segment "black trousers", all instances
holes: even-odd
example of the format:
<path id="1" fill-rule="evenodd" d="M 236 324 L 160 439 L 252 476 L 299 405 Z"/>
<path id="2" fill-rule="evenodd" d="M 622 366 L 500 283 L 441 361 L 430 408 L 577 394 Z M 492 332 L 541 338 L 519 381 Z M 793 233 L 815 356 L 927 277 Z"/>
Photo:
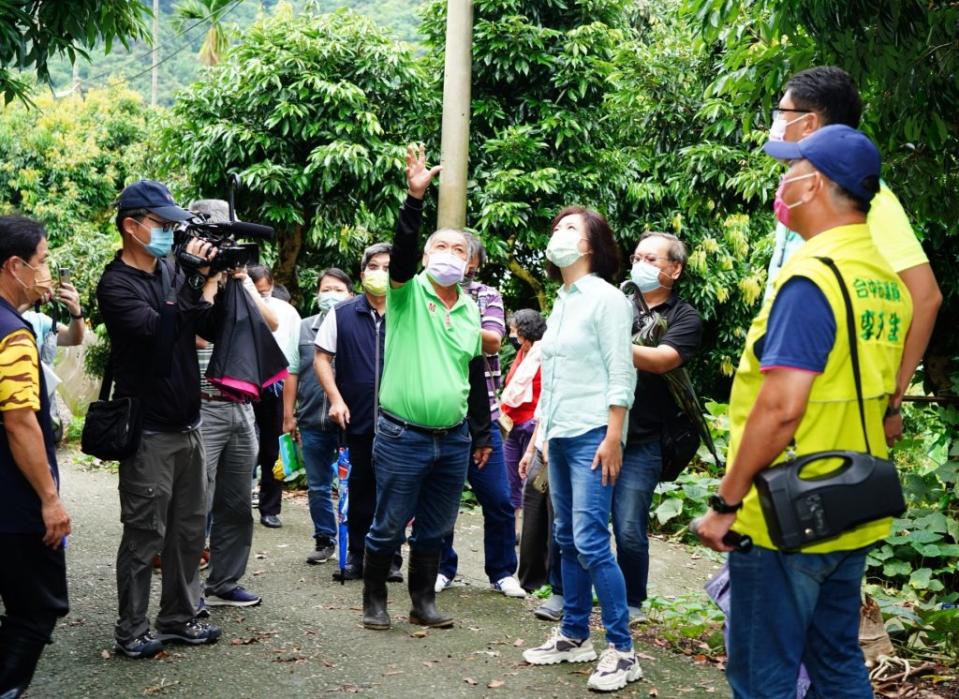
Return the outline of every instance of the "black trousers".
<path id="1" fill-rule="evenodd" d="M 522 525 L 519 552 L 518 579 L 522 587 L 528 591 L 533 591 L 548 583 L 552 585 L 555 594 L 562 594 L 562 583 L 560 571 L 560 557 L 553 530 L 553 513 L 549 490 L 544 494 L 534 488 L 528 479 L 524 484 L 523 492 Z"/>
<path id="2" fill-rule="evenodd" d="M 349 559 L 357 565 L 362 565 L 365 548 L 365 538 L 372 525 L 376 506 L 376 482 L 372 459 L 374 434 L 362 435 L 347 435 L 347 444 L 350 454 L 351 471 L 349 481 L 348 542 Z M 401 568 L 403 559 L 398 548 L 393 557 L 393 567 Z"/>
<path id="3" fill-rule="evenodd" d="M 30 682 L 44 646 L 51 641 L 51 635 L 58 618 L 69 612 L 64 549 L 53 550 L 43 544 L 41 534 L 0 534 L 0 595 L 4 608 L 4 614 L 0 616 L 0 695 L 16 688 L 25 689 Z"/>
<path id="4" fill-rule="evenodd" d="M 350 456 L 351 470 L 349 479 L 348 548 L 350 555 L 361 564 L 365 547 L 365 538 L 372 524 L 376 503 L 376 482 L 372 464 L 373 434 L 363 435 L 355 435 L 347 434 L 347 442 Z"/>
<path id="5" fill-rule="evenodd" d="M 279 455 L 279 438 L 282 433 L 283 411 L 282 394 L 278 396 L 268 389 L 263 391 L 260 401 L 253 403 L 255 417 L 259 432 L 259 448 L 257 462 L 261 470 L 259 501 L 260 516 L 279 515 L 281 510 L 283 483 L 273 477 L 273 467 Z"/>

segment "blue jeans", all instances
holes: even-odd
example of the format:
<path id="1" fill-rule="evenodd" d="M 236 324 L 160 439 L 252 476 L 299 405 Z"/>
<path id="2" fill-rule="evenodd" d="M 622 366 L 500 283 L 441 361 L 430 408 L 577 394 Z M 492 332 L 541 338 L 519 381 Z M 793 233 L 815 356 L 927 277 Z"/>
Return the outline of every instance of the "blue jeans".
<path id="1" fill-rule="evenodd" d="M 376 510 L 371 528 L 366 538 L 366 551 L 375 556 L 391 556 L 403 542 L 407 523 L 415 516 L 409 543 L 412 550 L 424 552 L 440 552 L 444 538 L 452 533 L 469 464 L 471 440 L 466 422 L 440 436 L 409 429 L 379 416 L 373 446 L 373 461 L 376 480 Z"/>
<path id="2" fill-rule="evenodd" d="M 467 478 L 482 508 L 484 519 L 484 537 L 485 571 L 491 582 L 496 582 L 505 577 L 515 574 L 517 567 L 515 519 L 515 511 L 511 502 L 505 464 L 503 444 L 498 428 L 494 423 L 491 428 L 492 452 L 484 469 L 477 468 L 471 457 Z M 458 564 L 458 557 L 453 547 L 453 532 L 444 541 L 444 546 L 439 572 L 451 579 L 455 577 Z"/>
<path id="3" fill-rule="evenodd" d="M 873 695 L 858 638 L 860 614 L 860 593 L 867 553 L 871 547 L 824 554 L 785 553 L 756 546 L 748 553 L 733 552 L 729 555 L 731 606 L 728 622 L 730 635 L 726 676 L 737 699 L 794 699 L 800 664 L 805 664 L 812 683 L 808 698 L 840 697 L 847 699 L 871 699 Z"/>
<path id="4" fill-rule="evenodd" d="M 550 489 L 554 511 L 554 528 L 560 549 L 564 599 L 564 614 L 561 629 L 566 638 L 585 639 L 590 635 L 588 622 L 592 606 L 592 588 L 596 589 L 608 642 L 622 652 L 632 649 L 632 640 L 628 630 L 628 615 L 624 577 L 612 553 L 608 527 L 614 486 L 602 484 L 602 468 L 591 469 L 592 461 L 606 433 L 604 426 L 574 437 L 550 439 L 548 447 Z"/>
<path id="5" fill-rule="evenodd" d="M 647 533 L 650 506 L 654 490 L 659 481 L 662 469 L 662 454 L 659 439 L 655 439 L 628 445 L 624 452 L 621 472 L 615 485 L 612 506 L 613 529 L 616 541 L 617 559 L 625 580 L 628 606 L 640 607 L 647 598 L 647 586 L 649 566 L 649 547 Z"/>
<path id="6" fill-rule="evenodd" d="M 317 429 L 304 428 L 300 429 L 302 453 L 305 464 L 308 486 L 308 498 L 310 514 L 314 525 L 314 538 L 323 537 L 332 541 L 336 539 L 337 523 L 331 497 L 331 488 L 333 477 L 332 463 L 337 460 L 338 435 L 337 431 L 325 431 Z"/>

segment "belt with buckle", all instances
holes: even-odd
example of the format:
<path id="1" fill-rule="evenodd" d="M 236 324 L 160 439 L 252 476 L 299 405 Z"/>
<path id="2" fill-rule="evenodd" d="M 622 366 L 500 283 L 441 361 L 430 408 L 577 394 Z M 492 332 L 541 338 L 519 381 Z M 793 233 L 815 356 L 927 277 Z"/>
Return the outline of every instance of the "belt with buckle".
<path id="1" fill-rule="evenodd" d="M 396 425 L 421 433 L 436 437 L 442 437 L 460 428 L 466 419 L 452 426 L 440 428 L 434 428 L 420 425 L 406 421 L 387 412 L 381 409 L 379 414 L 386 420 Z"/>

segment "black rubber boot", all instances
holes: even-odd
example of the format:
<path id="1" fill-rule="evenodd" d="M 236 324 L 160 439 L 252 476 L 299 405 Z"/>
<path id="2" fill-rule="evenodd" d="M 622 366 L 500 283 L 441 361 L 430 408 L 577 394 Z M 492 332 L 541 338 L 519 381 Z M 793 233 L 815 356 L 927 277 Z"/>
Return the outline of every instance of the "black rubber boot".
<path id="1" fill-rule="evenodd" d="M 392 555 L 376 556 L 366 552 L 364 557 L 363 570 L 364 587 L 363 592 L 363 616 L 362 623 L 365 628 L 377 630 L 385 630 L 390 628 L 391 624 L 387 609 L 387 590 L 386 581 L 392 561 Z"/>
<path id="2" fill-rule="evenodd" d="M 435 585 L 438 572 L 440 556 L 440 552 L 417 552 L 411 550 L 408 571 L 409 583 L 408 587 L 412 603 L 409 619 L 411 623 L 434 628 L 447 628 L 453 626 L 453 617 L 442 615 L 435 607 Z"/>

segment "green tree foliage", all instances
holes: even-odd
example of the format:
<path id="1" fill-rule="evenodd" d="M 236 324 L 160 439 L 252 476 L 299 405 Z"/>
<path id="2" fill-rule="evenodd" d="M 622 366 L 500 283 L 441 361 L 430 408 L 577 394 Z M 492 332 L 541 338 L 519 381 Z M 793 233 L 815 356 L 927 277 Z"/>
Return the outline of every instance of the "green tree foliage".
<path id="1" fill-rule="evenodd" d="M 217 65 L 225 55 L 229 47 L 229 31 L 222 21 L 222 17 L 231 4 L 235 4 L 235 0 L 183 0 L 174 9 L 175 25 L 181 31 L 198 21 L 208 24 L 208 29 L 198 53 L 198 58 L 203 65 L 208 66 Z"/>
<path id="2" fill-rule="evenodd" d="M 247 30 L 261 15 L 273 13 L 278 6 L 287 5 L 300 12 L 310 1 L 315 12 L 324 12 L 340 8 L 353 9 L 370 18 L 383 27 L 397 32 L 401 39 L 416 41 L 416 10 L 422 0 L 236 0 L 215 0 L 222 9 L 216 16 L 223 33 L 218 38 L 230 39 Z M 158 105 L 171 106 L 177 93 L 196 80 L 203 65 L 197 58 L 209 37 L 210 23 L 203 20 L 212 13 L 208 10 L 185 22 L 178 21 L 176 10 L 189 0 L 160 0 L 159 70 Z M 106 55 L 103 43 L 89 53 L 89 59 L 78 62 L 80 84 L 85 89 L 104 87 L 110 80 L 121 79 L 146 98 L 150 97 L 152 53 L 148 35 L 130 46 L 128 51 L 114 51 Z M 74 82 L 70 61 L 59 59 L 51 61 L 50 68 L 53 83 L 58 91 L 65 91 Z M 151 0 L 140 0 L 148 6 L 152 5 Z M 204 0 L 199 5 L 209 4 Z"/>
<path id="3" fill-rule="evenodd" d="M 775 182 L 773 162 L 752 152 L 761 135 L 757 131 L 744 140 L 733 112 L 703 98 L 712 77 L 713 57 L 679 18 L 673 2 L 648 7 L 620 1 L 538 2 L 487 0 L 475 4 L 473 107 L 469 223 L 484 238 L 511 308 L 536 303 L 545 308 L 551 291 L 542 270 L 551 219 L 564 205 L 578 203 L 599 210 L 611 220 L 626 259 L 643 231 L 663 230 L 677 233 L 688 245 L 692 256 L 680 292 L 694 303 L 707 322 L 705 359 L 696 363 L 697 382 L 715 396 L 723 396 L 762 288 L 772 226 L 767 200 Z M 423 30 L 437 63 L 442 59 L 445 2 L 429 4 Z"/>
<path id="4" fill-rule="evenodd" d="M 138 0 L 72 0 L 68 3 L 57 0 L 12 0 L 0 3 L 0 88 L 7 104 L 15 98 L 26 99 L 31 87 L 31 81 L 15 74 L 14 70 L 34 70 L 40 81 L 50 82 L 49 58 L 59 55 L 67 56 L 72 64 L 78 57 L 87 58 L 89 51 L 102 41 L 105 53 L 109 53 L 117 40 L 128 49 L 131 41 L 148 36 L 145 19 L 148 14 L 147 8 Z"/>
<path id="5" fill-rule="evenodd" d="M 19 212 L 43 222 L 47 229 L 54 259 L 60 264 L 72 268 L 74 281 L 83 296 L 85 306 L 91 309 L 95 286 L 105 264 L 119 245 L 113 225 L 114 201 L 126 182 L 137 177 L 146 148 L 147 112 L 139 95 L 120 85 L 91 92 L 84 99 L 74 96 L 59 100 L 46 96 L 36 97 L 34 109 L 22 104 L 13 104 L 0 111 L 0 214 Z"/>
<path id="6" fill-rule="evenodd" d="M 183 195 L 222 196 L 228 172 L 238 171 L 244 185 L 238 204 L 242 217 L 274 225 L 278 232 L 277 279 L 295 293 L 298 285 L 297 267 L 311 261 L 339 261 L 351 269 L 362 247 L 391 232 L 402 193 L 403 143 L 419 134 L 411 116 L 416 110 L 431 111 L 431 97 L 411 48 L 399 43 L 365 17 L 346 10 L 326 15 L 296 14 L 288 7 L 254 25 L 230 54 L 228 61 L 205 73 L 175 105 L 161 134 L 160 172 L 185 175 L 190 184 L 180 189 Z"/>
<path id="7" fill-rule="evenodd" d="M 735 111 L 744 130 L 767 125 L 768 111 L 780 97 L 787 78 L 794 72 L 817 64 L 841 65 L 855 77 L 866 103 L 862 128 L 879 144 L 884 160 L 884 178 L 900 197 L 939 277 L 945 298 L 930 353 L 938 356 L 938 363 L 959 355 L 959 336 L 953 331 L 959 321 L 959 278 L 952 271 L 959 256 L 959 238 L 953 234 L 959 210 L 959 120 L 959 4 L 902 0 L 834 2 L 830 0 L 807 0 L 799 3 L 782 0 L 685 0 L 685 7 L 703 39 L 714 52 L 714 78 L 707 90 L 712 99 Z M 946 388 L 948 372 L 940 372 L 939 389 Z"/>
<path id="8" fill-rule="evenodd" d="M 558 0 L 479 0 L 474 3 L 473 96 L 471 130 L 469 223 L 484 239 L 492 256 L 518 283 L 508 290 L 517 300 L 535 298 L 541 307 L 547 306 L 547 288 L 542 275 L 542 261 L 552 218 L 565 204 L 582 203 L 607 212 L 621 181 L 622 164 L 606 162 L 611 134 L 602 122 L 604 101 L 617 47 L 630 37 L 629 1 L 611 0 L 562 2 Z M 431 73 L 441 91 L 446 2 L 434 0 L 426 8 L 422 30 L 435 65 Z"/>

